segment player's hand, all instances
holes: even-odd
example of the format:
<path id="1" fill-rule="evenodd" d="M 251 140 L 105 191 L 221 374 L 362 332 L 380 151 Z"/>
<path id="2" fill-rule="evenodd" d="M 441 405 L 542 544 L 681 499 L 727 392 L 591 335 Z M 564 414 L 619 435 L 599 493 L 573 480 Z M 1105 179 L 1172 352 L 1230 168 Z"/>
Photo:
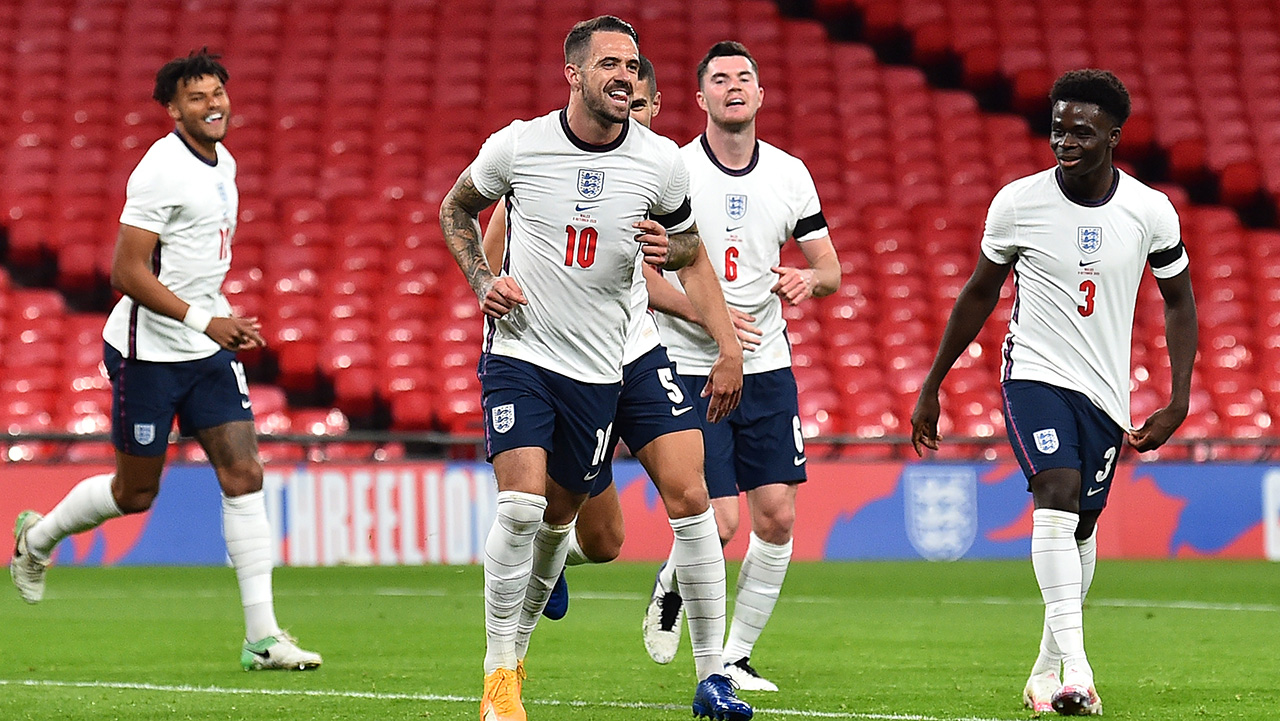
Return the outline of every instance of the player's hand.
<path id="1" fill-rule="evenodd" d="M 923 457 L 922 447 L 936 451 L 941 438 L 937 431 L 940 409 L 937 391 L 922 390 L 911 417 L 911 437 L 913 448 L 919 457 Z"/>
<path id="2" fill-rule="evenodd" d="M 494 318 L 501 318 L 509 313 L 518 306 L 527 305 L 528 301 L 521 289 L 514 279 L 509 276 L 495 276 L 484 286 L 483 293 L 479 295 L 479 300 L 482 311 L 486 316 Z"/>
<path id="3" fill-rule="evenodd" d="M 796 305 L 812 296 L 816 282 L 814 278 L 816 272 L 812 269 L 799 269 L 791 267 L 775 266 L 770 270 L 779 275 L 779 279 L 770 290 L 792 305 Z"/>
<path id="4" fill-rule="evenodd" d="M 220 345 L 223 349 L 235 352 L 265 347 L 267 343 L 261 334 L 261 324 L 257 318 L 213 317 L 204 333 Z"/>
<path id="5" fill-rule="evenodd" d="M 640 231 L 634 238 L 636 242 L 641 244 L 644 262 L 660 269 L 664 266 L 668 259 L 669 249 L 669 241 L 666 229 L 659 223 L 650 219 L 645 219 L 632 224 L 632 226 Z"/>
<path id="6" fill-rule="evenodd" d="M 701 398 L 711 397 L 707 413 L 708 422 L 717 423 L 730 415 L 740 404 L 743 381 L 743 365 L 741 352 L 726 353 L 722 352 L 717 358 L 709 372 L 707 382 L 701 392 Z"/>
<path id="7" fill-rule="evenodd" d="M 1139 452 L 1155 450 L 1165 443 L 1186 418 L 1187 410 L 1167 406 L 1154 412 L 1139 429 L 1126 431 L 1128 443 Z"/>
<path id="8" fill-rule="evenodd" d="M 738 339 L 745 351 L 752 351 L 759 347 L 762 331 L 754 325 L 756 318 L 749 314 L 734 308 L 730 307 L 729 311 L 734 324 Z"/>

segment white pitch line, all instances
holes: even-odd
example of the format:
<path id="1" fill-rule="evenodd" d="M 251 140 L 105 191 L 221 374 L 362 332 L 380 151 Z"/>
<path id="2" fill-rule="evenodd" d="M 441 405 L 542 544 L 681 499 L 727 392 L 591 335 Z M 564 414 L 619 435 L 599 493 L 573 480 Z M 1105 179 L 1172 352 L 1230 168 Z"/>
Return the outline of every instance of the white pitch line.
<path id="1" fill-rule="evenodd" d="M 246 696 L 283 696 L 341 698 L 367 700 L 444 702 L 457 703 L 479 703 L 479 697 L 453 695 L 384 693 L 314 689 L 254 689 L 183 685 L 95 681 L 85 682 L 0 679 L 0 686 L 39 688 L 66 688 Z M 1015 720 L 980 717 L 942 717 L 912 714 L 887 714 L 813 711 L 756 707 L 756 711 L 761 713 L 804 718 L 859 719 L 870 721 L 1011 721 Z M 525 704 L 558 707 L 683 711 L 688 709 L 685 705 L 634 702 L 630 703 L 601 701 L 595 702 L 530 699 Z"/>
<path id="2" fill-rule="evenodd" d="M 1119 599 L 1091 598 L 1086 602 L 1091 606 L 1121 608 L 1275 613 L 1280 611 L 1280 605 L 1190 601 L 1165 601 L 1141 599 Z M 373 596 L 414 598 L 463 597 L 482 597 L 481 591 L 453 592 L 438 588 L 385 587 L 372 589 L 276 589 L 276 596 L 293 597 Z M 51 600 L 111 600 L 129 598 L 230 598 L 235 596 L 234 587 L 223 590 L 200 589 L 187 592 L 136 590 L 78 592 L 62 594 L 52 591 L 44 597 Z M 867 603 L 899 603 L 960 605 L 1039 606 L 1043 603 L 1039 597 L 1023 598 L 999 597 L 915 597 L 891 599 L 860 599 Z M 639 602 L 649 600 L 649 595 L 640 593 L 576 591 L 571 596 L 579 599 L 618 602 Z M 784 594 L 779 600 L 782 604 L 845 605 L 854 601 L 848 598 L 801 596 L 788 596 Z"/>

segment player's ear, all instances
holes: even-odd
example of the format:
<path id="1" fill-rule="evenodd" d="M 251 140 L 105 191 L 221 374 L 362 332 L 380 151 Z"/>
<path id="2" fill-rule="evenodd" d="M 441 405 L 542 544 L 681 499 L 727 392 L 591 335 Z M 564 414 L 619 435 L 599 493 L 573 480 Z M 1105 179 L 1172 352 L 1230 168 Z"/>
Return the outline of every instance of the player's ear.
<path id="1" fill-rule="evenodd" d="M 655 117 L 659 114 L 661 107 L 662 96 L 660 91 L 656 91 L 652 99 L 651 104 L 652 109 L 651 118 Z"/>
<path id="2" fill-rule="evenodd" d="M 577 90 L 580 86 L 580 70 L 575 64 L 566 64 L 564 70 L 564 75 L 572 91 L 573 90 Z"/>
<path id="3" fill-rule="evenodd" d="M 1112 127 L 1109 133 L 1108 143 L 1108 147 L 1113 150 L 1117 147 L 1121 136 L 1122 130 L 1121 126 L 1117 125 Z"/>
<path id="4" fill-rule="evenodd" d="M 181 114 L 174 101 L 170 101 L 166 106 L 166 110 L 171 119 L 176 122 L 181 118 Z"/>
<path id="5" fill-rule="evenodd" d="M 702 91 L 700 89 L 695 95 L 696 101 L 699 107 L 703 112 L 707 111 L 707 105 L 705 97 Z"/>
<path id="6" fill-rule="evenodd" d="M 759 97 L 760 99 L 759 104 L 762 106 L 764 102 L 765 90 L 762 86 L 758 86 Z"/>

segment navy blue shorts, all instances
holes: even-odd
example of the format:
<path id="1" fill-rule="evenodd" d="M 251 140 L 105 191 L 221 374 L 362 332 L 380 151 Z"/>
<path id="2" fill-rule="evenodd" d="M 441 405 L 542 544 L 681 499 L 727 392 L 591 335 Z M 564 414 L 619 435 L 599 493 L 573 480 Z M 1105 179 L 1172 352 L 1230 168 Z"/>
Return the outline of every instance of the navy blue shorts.
<path id="1" fill-rule="evenodd" d="M 112 442 L 121 453 L 137 456 L 163 456 L 166 452 L 170 430 L 176 415 L 181 435 L 190 436 L 198 431 L 237 421 L 254 421 L 244 370 L 232 351 L 220 350 L 207 358 L 178 362 L 155 362 L 126 358 L 112 346 L 104 343 L 104 361 L 112 386 Z"/>
<path id="2" fill-rule="evenodd" d="M 1066 468 L 1078 470 L 1081 474 L 1080 510 L 1100 510 L 1105 507 L 1125 431 L 1082 393 L 1037 381 L 1013 380 L 1002 383 L 1006 427 L 1013 450 L 1027 478 L 1047 469 Z"/>
<path id="3" fill-rule="evenodd" d="M 489 461 L 504 451 L 525 447 L 541 447 L 548 453 L 548 473 L 555 482 L 574 493 L 588 493 L 609 459 L 605 452 L 622 383 L 594 384 L 580 382 L 519 359 L 482 353 L 478 368 L 486 422 L 485 431 L 486 454 Z"/>
<path id="4" fill-rule="evenodd" d="M 695 406 L 689 392 L 679 379 L 664 347 L 659 345 L 625 366 L 623 372 L 623 382 L 606 456 L 611 459 L 620 438 L 633 454 L 661 436 L 680 431 L 699 429 L 700 425 Z M 591 491 L 593 497 L 603 492 L 613 480 L 611 464 L 605 463 Z"/>
<path id="5" fill-rule="evenodd" d="M 692 397 L 702 428 L 706 461 L 705 472 L 709 493 L 712 498 L 734 497 L 740 493 L 769 484 L 805 482 L 806 476 L 806 460 L 799 416 L 797 386 L 790 367 L 763 373 L 744 375 L 740 406 L 726 419 L 713 425 L 705 420 L 711 397 L 702 398 L 697 392 Z M 685 388 L 702 390 L 708 377 L 681 375 Z"/>

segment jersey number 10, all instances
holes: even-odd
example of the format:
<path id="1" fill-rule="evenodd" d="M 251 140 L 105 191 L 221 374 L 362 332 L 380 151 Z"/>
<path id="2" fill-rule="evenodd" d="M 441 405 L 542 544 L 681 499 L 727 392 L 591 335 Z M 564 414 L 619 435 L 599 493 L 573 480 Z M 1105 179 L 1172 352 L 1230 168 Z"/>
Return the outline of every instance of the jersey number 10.
<path id="1" fill-rule="evenodd" d="M 587 268 L 594 264 L 598 235 L 595 228 L 587 227 L 579 231 L 571 225 L 566 227 L 567 237 L 567 244 L 564 265 L 570 267 L 574 265 L 575 260 L 580 267 Z"/>

